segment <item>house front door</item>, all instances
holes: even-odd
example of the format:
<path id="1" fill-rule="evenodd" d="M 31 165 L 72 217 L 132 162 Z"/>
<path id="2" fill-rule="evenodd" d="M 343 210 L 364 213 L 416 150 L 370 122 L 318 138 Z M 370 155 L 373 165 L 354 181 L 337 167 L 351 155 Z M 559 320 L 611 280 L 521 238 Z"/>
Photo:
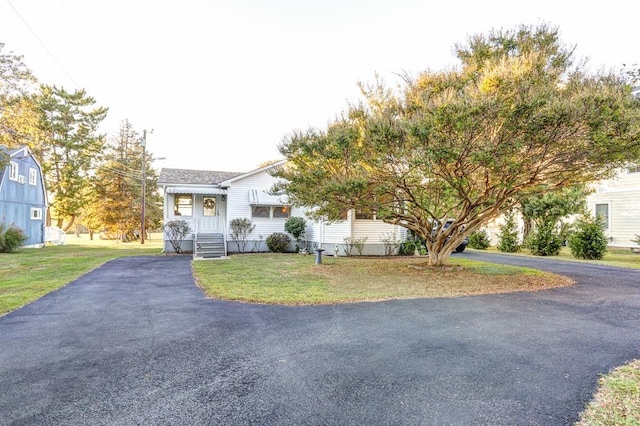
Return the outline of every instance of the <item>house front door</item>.
<path id="1" fill-rule="evenodd" d="M 200 216 L 198 230 L 200 232 L 213 233 L 222 232 L 220 226 L 220 201 L 218 196 L 214 195 L 204 195 L 199 201 Z"/>

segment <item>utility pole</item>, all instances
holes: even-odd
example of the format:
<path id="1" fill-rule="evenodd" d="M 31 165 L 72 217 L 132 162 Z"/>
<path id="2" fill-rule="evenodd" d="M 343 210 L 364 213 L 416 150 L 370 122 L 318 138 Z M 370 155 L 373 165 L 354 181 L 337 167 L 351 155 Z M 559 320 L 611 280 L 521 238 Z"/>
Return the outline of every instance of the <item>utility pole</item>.
<path id="1" fill-rule="evenodd" d="M 147 131 L 146 128 L 143 132 L 143 136 L 140 141 L 142 148 L 142 156 L 141 179 L 142 179 L 141 184 L 141 234 L 140 238 L 141 244 L 145 244 L 145 233 L 146 229 L 145 222 L 146 192 L 146 143 Z M 149 133 L 152 134 L 153 132 L 153 128 Z"/>

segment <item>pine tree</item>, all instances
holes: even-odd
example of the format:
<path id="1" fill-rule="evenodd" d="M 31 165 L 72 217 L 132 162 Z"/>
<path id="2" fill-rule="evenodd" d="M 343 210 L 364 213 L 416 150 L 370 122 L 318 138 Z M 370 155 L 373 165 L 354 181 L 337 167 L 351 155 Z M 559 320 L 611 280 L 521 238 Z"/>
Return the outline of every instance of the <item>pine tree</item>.
<path id="1" fill-rule="evenodd" d="M 125 241 L 129 241 L 139 238 L 141 225 L 142 153 L 139 134 L 134 131 L 130 122 L 124 121 L 121 125 L 118 135 L 110 141 L 106 149 L 103 162 L 97 170 L 93 179 L 93 188 L 88 218 L 95 217 L 109 236 Z M 145 230 L 159 227 L 162 216 L 161 198 L 158 194 L 157 173 L 151 166 L 153 159 L 151 153 L 146 154 L 146 181 Z"/>
<path id="2" fill-rule="evenodd" d="M 90 176 L 101 156 L 105 145 L 105 136 L 98 133 L 98 127 L 107 115 L 107 108 L 94 106 L 96 102 L 92 97 L 88 96 L 85 90 L 77 90 L 72 93 L 62 88 L 42 85 L 36 98 L 41 115 L 40 130 L 47 135 L 39 153 L 42 163 L 47 188 L 51 195 L 52 204 L 57 216 L 57 226 L 61 228 L 66 219 L 65 231 L 70 229 L 76 217 L 86 205 Z"/>

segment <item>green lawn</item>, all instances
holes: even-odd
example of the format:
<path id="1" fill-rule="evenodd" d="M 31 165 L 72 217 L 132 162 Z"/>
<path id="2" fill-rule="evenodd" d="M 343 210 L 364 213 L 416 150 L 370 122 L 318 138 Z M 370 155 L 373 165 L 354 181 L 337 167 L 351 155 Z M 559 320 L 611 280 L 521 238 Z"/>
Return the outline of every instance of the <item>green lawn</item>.
<path id="1" fill-rule="evenodd" d="M 602 260 L 589 260 L 577 259 L 572 256 L 569 248 L 563 247 L 559 255 L 557 256 L 549 256 L 548 259 L 556 259 L 604 265 L 609 266 L 614 266 L 632 268 L 640 268 L 640 254 L 634 253 L 629 249 L 609 249 Z M 494 247 L 490 247 L 487 252 L 513 255 L 539 257 L 531 255 L 527 249 L 523 249 L 517 253 L 502 253 Z M 485 250 L 476 250 L 481 251 Z"/>
<path id="2" fill-rule="evenodd" d="M 13 253 L 0 253 L 0 315 L 5 314 L 37 299 L 52 291 L 61 287 L 95 268 L 112 259 L 125 256 L 154 255 L 161 254 L 162 242 L 156 239 L 146 242 L 144 246 L 139 243 L 123 243 L 101 240 L 89 241 L 86 236 L 76 237 L 68 234 L 66 244 L 61 246 L 49 246 L 39 249 L 20 249 Z"/>
<path id="3" fill-rule="evenodd" d="M 259 303 L 298 304 L 318 304 L 405 298 L 434 297 L 449 297 L 518 291 L 533 291 L 561 286 L 571 285 L 571 281 L 566 278 L 529 269 L 456 259 L 451 261 L 451 266 L 445 269 L 428 267 L 426 258 L 417 257 L 325 257 L 322 265 L 314 265 L 315 257 L 296 254 L 246 254 L 232 256 L 229 260 L 211 261 L 197 261 L 193 263 L 194 276 L 199 285 L 208 296 L 221 299 Z"/>
<path id="4" fill-rule="evenodd" d="M 593 399 L 582 414 L 577 426 L 608 425 L 640 425 L 640 360 L 636 360 L 628 364 L 617 368 L 607 375 L 600 378 L 599 383 L 599 388 Z"/>

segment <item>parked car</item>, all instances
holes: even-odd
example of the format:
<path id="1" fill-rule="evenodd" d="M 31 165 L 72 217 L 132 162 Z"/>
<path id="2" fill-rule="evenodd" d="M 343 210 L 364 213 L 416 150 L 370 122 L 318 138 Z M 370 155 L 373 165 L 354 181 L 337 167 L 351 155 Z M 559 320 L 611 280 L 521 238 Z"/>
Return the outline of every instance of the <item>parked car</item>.
<path id="1" fill-rule="evenodd" d="M 469 242 L 469 241 L 468 237 L 465 237 L 461 244 L 457 246 L 455 250 L 453 251 L 456 253 L 460 253 L 464 251 Z M 444 227 L 444 229 L 447 229 L 454 221 L 454 219 L 449 219 L 445 222 Z M 435 233 L 438 230 L 434 230 Z"/>
<path id="2" fill-rule="evenodd" d="M 465 237 L 461 244 L 460 244 L 455 248 L 454 253 L 459 253 L 463 252 L 466 248 L 469 242 L 469 241 L 468 237 Z M 444 227 L 444 229 L 447 229 L 454 221 L 454 219 L 449 219 L 445 222 Z M 439 229 L 435 228 L 434 228 L 432 232 L 432 236 L 435 236 Z M 420 242 L 424 245 L 425 245 L 425 240 L 420 238 Z"/>

